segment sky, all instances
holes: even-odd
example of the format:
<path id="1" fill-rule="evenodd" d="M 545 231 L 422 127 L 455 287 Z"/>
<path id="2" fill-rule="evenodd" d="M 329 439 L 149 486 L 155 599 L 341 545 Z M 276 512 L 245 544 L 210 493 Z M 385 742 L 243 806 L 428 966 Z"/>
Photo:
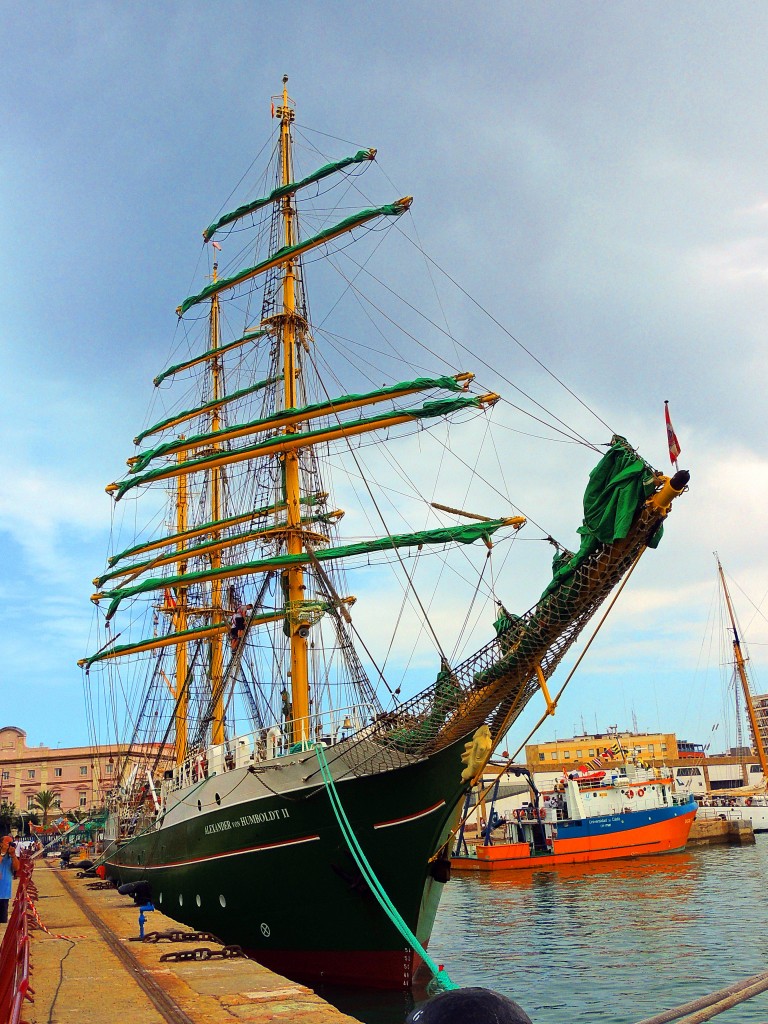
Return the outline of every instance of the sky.
<path id="1" fill-rule="evenodd" d="M 0 147 L 0 211 L 7 241 L 2 249 L 0 509 L 2 722 L 24 728 L 30 744 L 69 746 L 87 741 L 82 676 L 75 662 L 92 646 L 91 580 L 102 568 L 109 541 L 110 505 L 103 486 L 118 476 L 151 397 L 151 378 L 165 364 L 178 302 L 194 285 L 200 230 L 215 215 L 267 137 L 269 102 L 286 73 L 300 123 L 356 145 L 374 145 L 398 196 L 412 193 L 418 236 L 427 253 L 479 303 L 451 309 L 457 334 L 475 340 L 489 363 L 503 353 L 478 310 L 488 310 L 507 332 L 508 375 L 529 386 L 508 338 L 514 336 L 585 404 L 567 410 L 581 425 L 585 407 L 633 441 L 654 465 L 669 470 L 662 407 L 667 398 L 692 484 L 671 515 L 662 547 L 647 554 L 541 739 L 617 726 L 668 731 L 721 748 L 734 741 L 719 650 L 710 637 L 717 602 L 714 550 L 728 573 L 758 691 L 768 691 L 768 552 L 765 536 L 768 478 L 765 401 L 768 355 L 764 339 L 768 297 L 768 70 L 764 57 L 768 8 L 758 4 L 621 2 L 396 3 L 294 2 L 280 9 L 259 2 L 1 4 L 5 43 L 0 75 L 5 111 Z M 515 436 L 509 451 L 554 522 L 576 524 L 586 471 L 532 463 Z M 511 739 L 522 742 L 541 705 L 528 711 Z M 546 402 L 558 390 L 539 375 Z"/>

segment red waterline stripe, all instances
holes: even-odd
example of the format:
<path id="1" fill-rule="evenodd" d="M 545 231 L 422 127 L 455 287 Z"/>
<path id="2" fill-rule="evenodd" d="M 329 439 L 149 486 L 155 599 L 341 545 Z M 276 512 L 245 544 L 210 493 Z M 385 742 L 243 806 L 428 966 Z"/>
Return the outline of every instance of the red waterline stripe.
<path id="1" fill-rule="evenodd" d="M 445 800 L 442 800 L 423 811 L 401 818 L 379 823 L 374 825 L 374 829 L 389 827 L 416 820 L 426 816 L 432 813 L 441 807 L 445 806 Z"/>
<path id="2" fill-rule="evenodd" d="M 145 870 L 161 870 L 167 868 L 192 865 L 198 863 L 205 862 L 267 850 L 291 846 L 319 840 L 319 835 L 313 835 L 298 839 L 244 848 L 223 853 L 205 856 L 162 864 L 152 865 L 140 865 L 122 864 L 118 862 L 109 862 L 111 866 Z"/>

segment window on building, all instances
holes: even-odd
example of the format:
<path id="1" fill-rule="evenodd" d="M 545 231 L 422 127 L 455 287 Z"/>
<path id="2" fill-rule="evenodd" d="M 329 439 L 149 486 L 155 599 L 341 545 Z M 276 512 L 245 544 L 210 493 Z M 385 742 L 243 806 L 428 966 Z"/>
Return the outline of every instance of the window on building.
<path id="1" fill-rule="evenodd" d="M 32 795 L 28 795 L 27 800 L 27 810 L 30 811 L 36 810 L 35 797 Z"/>
<path id="2" fill-rule="evenodd" d="M 35 779 L 35 774 L 36 774 L 34 769 L 30 769 L 29 771 L 28 769 L 28 779 Z"/>
<path id="3" fill-rule="evenodd" d="M 80 794 L 79 801 L 79 806 L 84 809 L 87 805 L 87 794 Z"/>
<path id="4" fill-rule="evenodd" d="M 80 766 L 80 775 L 83 776 L 87 776 L 88 772 L 88 770 L 87 766 Z"/>
<path id="5" fill-rule="evenodd" d="M 2 780 L 7 782 L 10 778 L 10 772 L 8 771 L 2 771 Z"/>
<path id="6" fill-rule="evenodd" d="M 58 778 L 62 777 L 63 772 L 62 768 L 58 767 L 54 769 L 54 776 Z"/>
<path id="7" fill-rule="evenodd" d="M 538 758 L 539 756 L 539 761 L 544 761 L 545 759 L 545 754 L 543 753 L 539 753 Z"/>
<path id="8" fill-rule="evenodd" d="M 595 749 L 589 749 L 588 754 L 589 757 L 594 757 L 595 755 Z"/>
<path id="9" fill-rule="evenodd" d="M 550 756 L 552 761 L 557 761 L 558 757 L 557 752 L 553 751 Z"/>
<path id="10" fill-rule="evenodd" d="M 648 751 L 650 754 L 654 754 L 655 749 L 654 744 L 648 744 Z"/>
<path id="11" fill-rule="evenodd" d="M 577 749 L 576 752 L 576 756 L 577 758 L 581 758 L 583 756 L 582 751 L 583 750 Z"/>
<path id="12" fill-rule="evenodd" d="M 661 743 L 660 746 L 660 748 L 662 752 L 666 752 L 667 750 L 667 744 L 665 743 Z"/>
<path id="13" fill-rule="evenodd" d="M 571 755 L 570 751 L 565 751 L 563 755 L 563 759 L 570 759 Z"/>
<path id="14" fill-rule="evenodd" d="M 110 775 L 113 774 L 113 767 L 114 767 L 113 763 L 107 763 L 106 768 L 106 774 Z"/>

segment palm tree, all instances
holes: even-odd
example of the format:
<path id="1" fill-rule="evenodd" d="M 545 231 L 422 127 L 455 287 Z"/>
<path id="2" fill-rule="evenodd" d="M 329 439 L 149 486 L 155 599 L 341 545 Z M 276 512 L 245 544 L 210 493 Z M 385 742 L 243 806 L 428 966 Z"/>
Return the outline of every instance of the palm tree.
<path id="1" fill-rule="evenodd" d="M 6 834 L 11 831 L 12 823 L 16 813 L 16 809 L 14 803 L 3 800 L 0 804 L 0 834 Z"/>
<path id="2" fill-rule="evenodd" d="M 49 790 L 42 790 L 34 796 L 34 804 L 42 813 L 42 825 L 44 830 L 47 826 L 49 811 L 60 808 L 59 795 Z"/>

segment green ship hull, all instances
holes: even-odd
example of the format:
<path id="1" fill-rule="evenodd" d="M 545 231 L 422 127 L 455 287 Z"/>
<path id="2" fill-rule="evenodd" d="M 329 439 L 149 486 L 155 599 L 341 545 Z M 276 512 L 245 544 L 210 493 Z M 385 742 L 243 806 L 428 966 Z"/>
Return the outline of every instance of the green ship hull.
<path id="1" fill-rule="evenodd" d="M 302 773 L 300 786 L 285 785 L 280 793 L 237 799 L 249 786 L 260 785 L 263 774 L 243 769 L 210 778 L 181 798 L 180 803 L 193 813 L 174 823 L 170 811 L 160 826 L 115 848 L 106 860 L 107 875 L 120 883 L 148 880 L 155 905 L 169 916 L 197 930 L 211 931 L 227 944 L 237 944 L 263 964 L 296 980 L 386 988 L 409 987 L 419 966 L 418 959 L 375 899 L 349 852 L 312 757 L 305 755 L 292 766 Z M 400 915 L 426 948 L 449 867 L 446 859 L 429 860 L 441 851 L 456 820 L 468 784 L 461 778 L 465 738 L 415 763 L 388 771 L 337 780 L 336 787 L 359 844 Z M 291 771 L 276 763 L 275 776 Z"/>

